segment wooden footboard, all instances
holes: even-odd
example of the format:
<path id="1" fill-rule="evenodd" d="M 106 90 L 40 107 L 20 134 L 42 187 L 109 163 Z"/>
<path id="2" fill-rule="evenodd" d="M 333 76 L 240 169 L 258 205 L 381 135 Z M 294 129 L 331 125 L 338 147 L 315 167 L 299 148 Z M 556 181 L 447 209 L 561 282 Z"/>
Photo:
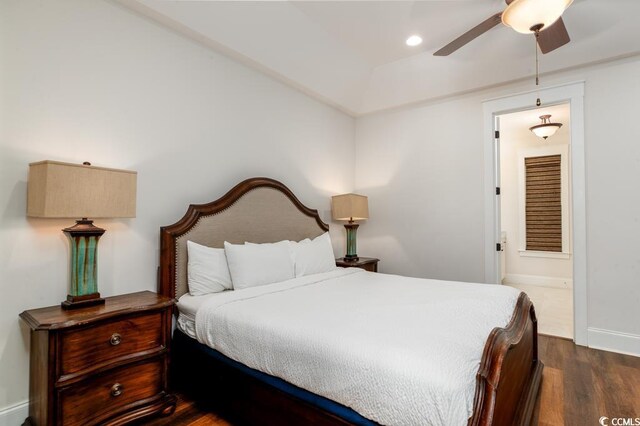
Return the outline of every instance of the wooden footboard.
<path id="1" fill-rule="evenodd" d="M 534 307 L 526 294 L 520 293 L 512 319 L 505 328 L 495 328 L 491 333 L 485 345 L 480 367 L 476 377 L 476 389 L 473 414 L 468 423 L 469 426 L 488 425 L 529 425 L 531 420 L 541 380 L 543 365 L 538 358 L 537 323 Z"/>

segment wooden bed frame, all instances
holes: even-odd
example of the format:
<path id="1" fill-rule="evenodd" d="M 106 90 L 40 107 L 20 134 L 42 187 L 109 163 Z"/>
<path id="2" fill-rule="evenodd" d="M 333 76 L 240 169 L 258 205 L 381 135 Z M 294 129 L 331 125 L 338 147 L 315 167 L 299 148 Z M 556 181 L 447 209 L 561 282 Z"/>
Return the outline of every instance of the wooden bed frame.
<path id="1" fill-rule="evenodd" d="M 272 242 L 285 239 L 300 240 L 306 237 L 314 237 L 328 230 L 329 226 L 320 219 L 317 211 L 305 207 L 288 188 L 280 182 L 266 178 L 253 178 L 241 182 L 220 199 L 206 204 L 190 205 L 184 217 L 174 224 L 160 228 L 161 246 L 158 292 L 175 299 L 186 292 L 186 238 L 213 247 L 222 247 L 224 240 L 239 243 L 249 240 L 253 242 Z M 511 320 L 505 328 L 494 328 L 487 339 L 477 376 L 473 415 L 468 420 L 468 426 L 485 425 L 530 425 L 542 375 L 543 363 L 538 359 L 537 324 L 534 306 L 523 292 L 519 297 Z M 211 398 L 218 400 L 216 408 L 245 424 L 266 424 L 281 425 L 292 424 L 346 425 L 351 423 L 332 414 L 214 360 L 197 354 L 184 342 L 188 337 L 176 330 L 172 352 L 173 377 L 181 379 L 172 382 L 184 391 L 193 388 L 212 394 Z M 212 393 L 212 388 L 224 388 L 222 393 Z M 197 386 L 196 382 L 207 382 L 207 386 Z"/>

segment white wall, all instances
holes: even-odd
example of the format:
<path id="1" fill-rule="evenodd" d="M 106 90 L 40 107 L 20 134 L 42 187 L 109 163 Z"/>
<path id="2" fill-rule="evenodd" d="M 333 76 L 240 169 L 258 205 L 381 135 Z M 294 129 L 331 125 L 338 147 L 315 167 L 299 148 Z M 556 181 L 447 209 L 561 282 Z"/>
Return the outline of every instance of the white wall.
<path id="1" fill-rule="evenodd" d="M 528 111 L 500 116 L 500 132 L 501 228 L 506 234 L 507 242 L 505 246 L 506 276 L 505 283 L 523 284 L 536 283 L 544 285 L 570 286 L 572 274 L 571 248 L 569 244 L 562 250 L 568 253 L 568 257 L 557 258 L 522 256 L 519 250 L 527 244 L 520 240 L 520 229 L 524 219 L 519 209 L 519 201 L 523 194 L 523 188 L 519 173 L 522 152 L 556 146 L 568 146 L 570 142 L 570 133 L 569 106 L 567 105 L 553 107 L 554 111 L 561 108 L 566 110 L 564 119 L 558 120 L 557 114 L 553 114 L 552 121 L 560 121 L 563 125 L 554 135 L 546 140 L 537 137 L 527 128 L 540 122 L 522 120 L 522 116 L 536 116 L 549 112 L 551 108 L 542 108 L 536 112 Z M 563 202 L 563 208 L 569 209 L 569 195 Z M 571 215 L 568 215 L 568 228 L 571 229 Z M 523 275 L 530 281 L 522 283 Z M 533 277 L 539 277 L 538 281 Z"/>
<path id="2" fill-rule="evenodd" d="M 74 221 L 26 219 L 26 184 L 28 163 L 45 159 L 75 162 L 90 161 L 95 165 L 138 170 L 138 215 L 131 220 L 100 220 L 95 223 L 107 229 L 99 248 L 99 290 L 105 296 L 155 288 L 159 251 L 159 227 L 179 220 L 190 203 L 211 202 L 244 178 L 267 175 L 286 183 L 308 207 L 318 208 L 324 221 L 330 221 L 330 196 L 352 190 L 354 155 L 354 119 L 173 33 L 115 3 L 99 1 L 0 1 L 0 100 L 0 290 L 0 409 L 22 402 L 28 397 L 28 330 L 18 319 L 18 314 L 26 309 L 57 304 L 65 298 L 67 290 L 68 246 L 60 230 Z M 337 255 L 344 250 L 343 227 L 331 225 Z"/>
<path id="3" fill-rule="evenodd" d="M 369 197 L 370 220 L 359 228 L 359 253 L 364 256 L 380 257 L 381 272 L 413 276 L 468 281 L 481 281 L 484 273 L 483 246 L 483 216 L 482 155 L 481 133 L 474 135 L 473 129 L 482 129 L 482 117 L 480 105 L 465 99 L 451 101 L 389 113 L 363 117 L 357 120 L 356 137 L 356 189 Z"/>
<path id="4" fill-rule="evenodd" d="M 360 254 L 380 257 L 382 271 L 418 276 L 482 282 L 484 278 L 484 253 L 483 142 L 482 101 L 496 97 L 534 89 L 531 81 L 468 95 L 358 118 L 356 128 L 356 190 L 370 197 L 370 220 L 360 228 Z M 640 176 L 640 129 L 636 117 L 640 111 L 640 59 L 636 57 L 541 78 L 544 86 L 585 79 L 585 139 L 587 184 L 588 318 L 590 344 L 640 354 L 640 253 L 637 249 L 637 238 L 640 234 L 640 199 L 637 195 Z"/>

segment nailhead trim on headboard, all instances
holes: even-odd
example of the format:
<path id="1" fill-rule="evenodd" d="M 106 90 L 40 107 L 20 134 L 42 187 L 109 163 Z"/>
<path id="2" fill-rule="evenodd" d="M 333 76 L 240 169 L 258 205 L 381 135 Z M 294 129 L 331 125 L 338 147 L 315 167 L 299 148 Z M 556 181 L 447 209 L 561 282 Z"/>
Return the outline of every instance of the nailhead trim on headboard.
<path id="1" fill-rule="evenodd" d="M 244 241 L 263 242 L 273 242 L 285 239 L 300 239 L 317 236 L 329 229 L 328 225 L 321 220 L 317 211 L 304 206 L 290 190 L 280 182 L 267 178 L 253 178 L 241 182 L 219 199 L 210 203 L 190 206 L 182 219 L 172 225 L 161 227 L 161 254 L 158 293 L 172 297 L 178 297 L 186 292 L 186 238 L 202 244 L 221 248 L 224 240 L 234 243 L 244 243 Z M 270 190 L 264 193 L 263 189 Z M 184 269 L 180 263 L 184 263 Z"/>

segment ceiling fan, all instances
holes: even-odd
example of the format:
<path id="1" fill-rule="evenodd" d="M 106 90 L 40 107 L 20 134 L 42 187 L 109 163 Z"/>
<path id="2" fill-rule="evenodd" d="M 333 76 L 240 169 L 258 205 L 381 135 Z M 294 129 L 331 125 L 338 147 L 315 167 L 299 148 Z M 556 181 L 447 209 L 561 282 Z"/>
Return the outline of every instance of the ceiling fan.
<path id="1" fill-rule="evenodd" d="M 571 4 L 573 0 L 505 0 L 507 5 L 504 11 L 495 14 L 434 53 L 434 56 L 447 56 L 494 27 L 501 22 L 518 32 L 526 34 L 535 34 L 541 51 L 546 54 L 568 43 L 570 38 L 561 16 L 565 9 Z"/>

